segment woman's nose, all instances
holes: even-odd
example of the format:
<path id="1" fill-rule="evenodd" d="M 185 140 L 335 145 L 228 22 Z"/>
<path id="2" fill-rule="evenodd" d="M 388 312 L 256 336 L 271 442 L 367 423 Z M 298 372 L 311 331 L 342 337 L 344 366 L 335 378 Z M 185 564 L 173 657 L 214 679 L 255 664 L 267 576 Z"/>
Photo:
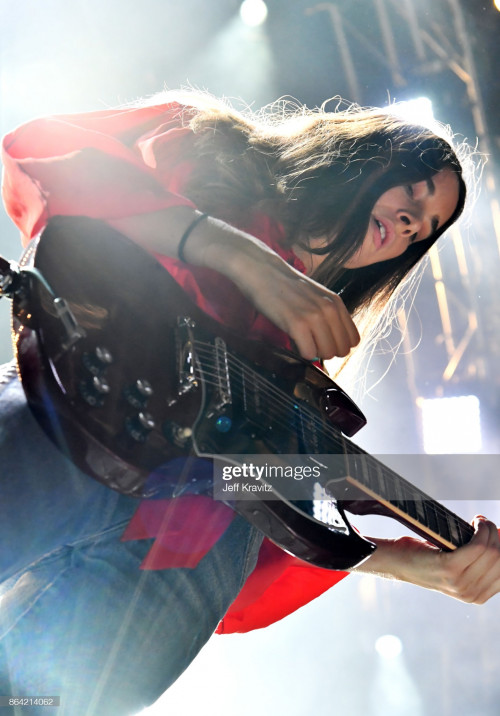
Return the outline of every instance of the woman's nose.
<path id="1" fill-rule="evenodd" d="M 401 212 L 399 215 L 399 221 L 403 224 L 402 235 L 410 235 L 418 233 L 422 225 L 422 221 L 418 218 L 409 212 Z"/>

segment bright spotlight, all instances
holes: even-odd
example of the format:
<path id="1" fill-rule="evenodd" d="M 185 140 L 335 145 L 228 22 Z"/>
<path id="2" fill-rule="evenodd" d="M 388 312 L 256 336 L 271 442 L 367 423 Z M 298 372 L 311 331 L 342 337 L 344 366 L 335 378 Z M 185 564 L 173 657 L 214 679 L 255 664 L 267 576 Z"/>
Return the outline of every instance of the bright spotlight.
<path id="1" fill-rule="evenodd" d="M 497 10 L 500 11 L 500 0 L 494 0 L 494 5 Z"/>
<path id="2" fill-rule="evenodd" d="M 258 26 L 264 23 L 268 14 L 267 6 L 263 0 L 244 0 L 240 7 L 240 15 L 242 20 L 247 26 L 254 27 Z"/>
<path id="3" fill-rule="evenodd" d="M 422 415 L 422 420 L 424 449 L 427 454 L 456 454 L 475 453 L 480 451 L 481 447 L 480 406 L 479 400 L 475 395 L 448 398 L 423 400 L 420 404 Z"/>
<path id="4" fill-rule="evenodd" d="M 435 122 L 431 100 L 425 97 L 421 97 L 410 100 L 395 103 L 388 108 L 389 112 L 409 122 L 427 127 L 431 127 Z"/>
<path id="5" fill-rule="evenodd" d="M 403 648 L 401 640 L 396 636 L 388 634 L 378 638 L 375 644 L 375 648 L 378 654 L 384 659 L 390 660 L 395 658 L 401 654 Z"/>

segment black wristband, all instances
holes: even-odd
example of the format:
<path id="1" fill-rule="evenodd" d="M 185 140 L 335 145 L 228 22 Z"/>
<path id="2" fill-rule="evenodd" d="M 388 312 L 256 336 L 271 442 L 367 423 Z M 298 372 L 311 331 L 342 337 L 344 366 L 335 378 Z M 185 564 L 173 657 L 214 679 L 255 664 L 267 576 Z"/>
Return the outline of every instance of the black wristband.
<path id="1" fill-rule="evenodd" d="M 196 226 L 204 219 L 208 217 L 208 213 L 201 213 L 200 215 L 196 216 L 194 220 L 190 223 L 184 232 L 179 242 L 177 250 L 178 258 L 182 262 L 186 263 L 184 252 L 184 248 L 187 241 L 190 235 Z"/>

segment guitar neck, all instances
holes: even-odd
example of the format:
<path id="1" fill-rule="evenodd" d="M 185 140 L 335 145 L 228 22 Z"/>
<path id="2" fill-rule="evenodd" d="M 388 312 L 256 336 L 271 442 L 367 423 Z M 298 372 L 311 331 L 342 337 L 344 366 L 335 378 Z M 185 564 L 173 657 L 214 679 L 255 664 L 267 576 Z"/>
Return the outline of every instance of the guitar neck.
<path id="1" fill-rule="evenodd" d="M 448 550 L 453 550 L 469 542 L 474 532 L 472 526 L 343 436 L 341 432 L 329 423 L 316 406 L 296 399 L 280 389 L 276 383 L 243 362 L 225 348 L 196 341 L 197 356 L 204 369 L 206 382 L 211 382 L 217 389 L 217 394 L 239 404 L 240 411 L 245 413 L 254 423 L 265 422 L 269 432 L 280 436 L 282 452 L 338 456 L 343 464 L 341 470 L 336 472 L 362 497 L 359 514 L 374 501 L 380 506 L 379 511 L 398 520 L 439 547 Z M 337 499 L 343 499 L 332 486 L 331 495 Z"/>
<path id="2" fill-rule="evenodd" d="M 451 511 L 358 447 L 350 442 L 346 456 L 347 483 L 370 499 L 375 500 L 386 514 L 398 520 L 437 546 L 446 550 L 453 550 L 469 542 L 474 532 L 473 527 Z"/>

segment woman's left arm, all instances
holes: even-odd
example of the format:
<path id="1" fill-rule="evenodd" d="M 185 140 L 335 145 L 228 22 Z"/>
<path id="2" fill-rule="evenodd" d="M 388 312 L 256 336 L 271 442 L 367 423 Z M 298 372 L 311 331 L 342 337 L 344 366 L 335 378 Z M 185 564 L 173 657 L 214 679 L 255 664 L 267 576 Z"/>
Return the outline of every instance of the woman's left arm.
<path id="1" fill-rule="evenodd" d="M 477 604 L 483 604 L 500 591 L 500 539 L 497 527 L 481 515 L 473 519 L 475 533 L 471 541 L 466 545 L 452 552 L 445 552 L 427 542 L 407 536 L 394 540 L 369 539 L 377 544 L 377 549 L 367 561 L 350 571 L 369 573 L 410 583 L 439 592 L 465 602 Z"/>

